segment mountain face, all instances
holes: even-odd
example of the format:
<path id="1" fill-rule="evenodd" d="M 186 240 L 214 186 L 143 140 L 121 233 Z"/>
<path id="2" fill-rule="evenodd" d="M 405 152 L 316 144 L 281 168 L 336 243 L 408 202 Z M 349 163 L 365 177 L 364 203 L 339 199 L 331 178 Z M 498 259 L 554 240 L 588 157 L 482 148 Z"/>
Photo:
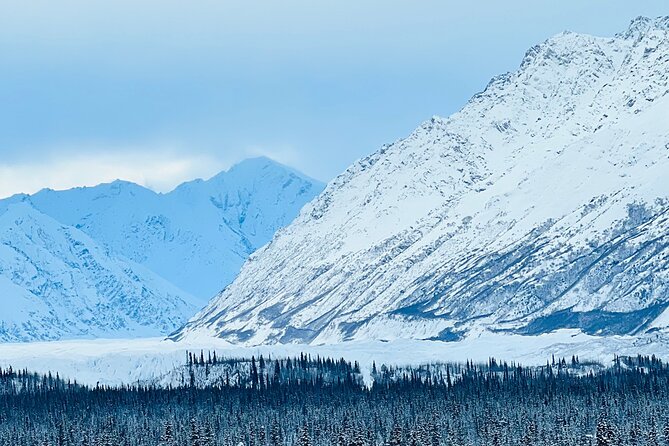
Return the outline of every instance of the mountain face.
<path id="1" fill-rule="evenodd" d="M 0 321 L 0 339 L 7 341 L 48 340 L 70 337 L 123 336 L 131 335 L 158 336 L 183 323 L 184 318 L 196 310 L 197 306 L 192 297 L 139 265 L 115 257 L 85 234 L 73 227 L 64 226 L 25 203 L 11 204 L 0 217 L 0 292 L 3 302 L 2 317 Z"/>
<path id="2" fill-rule="evenodd" d="M 628 30 L 610 39 L 564 32 L 529 50 L 516 72 L 497 76 L 459 112 L 446 119 L 433 117 L 410 135 L 360 160 L 331 182 L 320 196 L 304 208 L 297 219 L 249 258 L 236 280 L 173 337 L 216 336 L 244 344 L 305 342 L 324 343 L 346 340 L 407 338 L 453 340 L 487 329 L 534 335 L 562 328 L 577 328 L 592 334 L 632 334 L 669 326 L 669 67 L 669 18 L 634 20 Z"/>
<path id="3" fill-rule="evenodd" d="M 80 337 L 156 336 L 170 333 L 180 326 L 203 305 L 203 301 L 220 290 L 232 280 L 249 254 L 270 240 L 274 232 L 291 221 L 303 205 L 322 190 L 321 184 L 266 158 L 245 161 L 206 181 L 198 180 L 183 184 L 169 194 L 159 194 L 132 183 L 119 181 L 94 187 L 59 191 L 45 190 L 31 196 L 21 195 L 0 201 L 0 291 L 5 309 L 0 314 L 0 341 L 18 341 Z"/>

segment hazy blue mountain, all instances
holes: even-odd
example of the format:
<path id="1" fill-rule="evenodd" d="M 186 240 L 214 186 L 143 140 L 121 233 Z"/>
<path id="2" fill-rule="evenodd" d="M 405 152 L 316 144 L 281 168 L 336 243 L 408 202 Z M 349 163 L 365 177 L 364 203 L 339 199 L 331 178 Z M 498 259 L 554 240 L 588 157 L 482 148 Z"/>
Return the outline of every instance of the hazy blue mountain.
<path id="1" fill-rule="evenodd" d="M 269 241 L 275 232 L 295 218 L 302 206 L 322 190 L 322 184 L 266 158 L 257 158 L 242 162 L 206 181 L 198 180 L 182 184 L 170 193 L 160 194 L 135 184 L 123 181 L 62 191 L 44 190 L 32 196 L 20 195 L 0 201 L 0 230 L 3 234 L 0 279 L 6 309 L 0 315 L 0 339 L 28 340 L 80 336 L 157 335 L 173 331 L 196 311 L 207 299 L 225 287 L 235 276 L 250 253 Z"/>

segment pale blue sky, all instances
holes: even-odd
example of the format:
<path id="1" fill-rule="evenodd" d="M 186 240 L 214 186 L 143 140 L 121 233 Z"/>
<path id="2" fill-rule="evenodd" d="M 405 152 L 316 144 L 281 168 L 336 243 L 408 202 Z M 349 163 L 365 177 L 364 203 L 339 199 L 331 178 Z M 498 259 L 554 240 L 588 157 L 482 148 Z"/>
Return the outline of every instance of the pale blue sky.
<path id="1" fill-rule="evenodd" d="M 315 177 L 326 181 L 347 167 L 351 162 L 404 135 L 433 114 L 446 116 L 457 110 L 495 74 L 515 69 L 527 48 L 563 30 L 610 36 L 623 29 L 637 15 L 669 15 L 668 1 L 591 0 L 537 1 L 522 0 L 457 2 L 429 0 L 328 1 L 124 0 L 0 0 L 0 196 L 49 186 L 57 188 L 96 183 L 120 177 L 164 190 L 189 177 L 209 176 L 243 158 L 263 154 L 293 166 Z"/>

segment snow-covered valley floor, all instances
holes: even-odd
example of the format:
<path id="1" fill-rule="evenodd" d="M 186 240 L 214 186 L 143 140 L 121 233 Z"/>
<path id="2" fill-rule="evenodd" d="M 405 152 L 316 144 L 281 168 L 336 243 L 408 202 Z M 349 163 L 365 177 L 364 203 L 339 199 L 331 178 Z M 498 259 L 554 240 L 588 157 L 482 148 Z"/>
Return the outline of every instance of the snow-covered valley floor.
<path id="1" fill-rule="evenodd" d="M 43 373 L 51 372 L 64 378 L 91 385 L 98 383 L 111 385 L 126 384 L 157 378 L 186 363 L 186 351 L 215 350 L 220 357 L 248 357 L 261 354 L 281 357 L 298 355 L 302 352 L 360 362 L 363 373 L 370 368 L 372 363 L 392 365 L 412 365 L 435 362 L 464 362 L 469 359 L 481 363 L 493 357 L 526 365 L 542 365 L 553 356 L 570 358 L 574 354 L 581 359 L 595 360 L 608 365 L 615 355 L 654 354 L 664 359 L 669 358 L 669 340 L 660 334 L 643 337 L 592 337 L 573 330 L 562 330 L 557 332 L 534 337 L 485 333 L 455 343 L 432 341 L 398 340 L 390 342 L 375 341 L 355 342 L 319 346 L 294 344 L 239 347 L 218 339 L 203 339 L 187 342 L 166 341 L 159 338 L 133 339 L 59 341 L 51 342 L 0 344 L 0 367 L 11 367 Z"/>

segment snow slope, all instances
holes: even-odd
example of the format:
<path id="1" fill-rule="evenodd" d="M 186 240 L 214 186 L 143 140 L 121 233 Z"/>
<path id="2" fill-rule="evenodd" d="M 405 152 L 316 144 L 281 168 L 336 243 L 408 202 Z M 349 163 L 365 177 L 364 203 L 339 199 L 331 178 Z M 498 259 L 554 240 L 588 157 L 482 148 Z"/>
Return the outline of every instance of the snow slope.
<path id="1" fill-rule="evenodd" d="M 8 206 L 0 216 L 0 296 L 2 303 L 0 322 L 0 341 L 25 341 L 37 339 L 58 339 L 63 337 L 132 336 L 156 336 L 173 330 L 197 309 L 196 302 L 191 296 L 137 264 L 115 257 L 85 234 L 75 228 L 65 226 L 36 210 L 25 202 Z"/>
<path id="2" fill-rule="evenodd" d="M 173 338 L 196 339 L 201 336 L 217 336 L 236 343 L 330 343 L 352 340 L 411 338 L 453 340 L 486 330 L 536 335 L 568 327 L 599 335 L 634 334 L 669 326 L 669 36 L 669 17 L 634 19 L 628 30 L 610 39 L 564 32 L 529 50 L 517 71 L 496 77 L 459 112 L 446 119 L 434 117 L 406 138 L 384 147 L 352 165 L 307 206 L 290 226 L 278 232 L 271 242 L 251 256 L 236 279 Z"/>

